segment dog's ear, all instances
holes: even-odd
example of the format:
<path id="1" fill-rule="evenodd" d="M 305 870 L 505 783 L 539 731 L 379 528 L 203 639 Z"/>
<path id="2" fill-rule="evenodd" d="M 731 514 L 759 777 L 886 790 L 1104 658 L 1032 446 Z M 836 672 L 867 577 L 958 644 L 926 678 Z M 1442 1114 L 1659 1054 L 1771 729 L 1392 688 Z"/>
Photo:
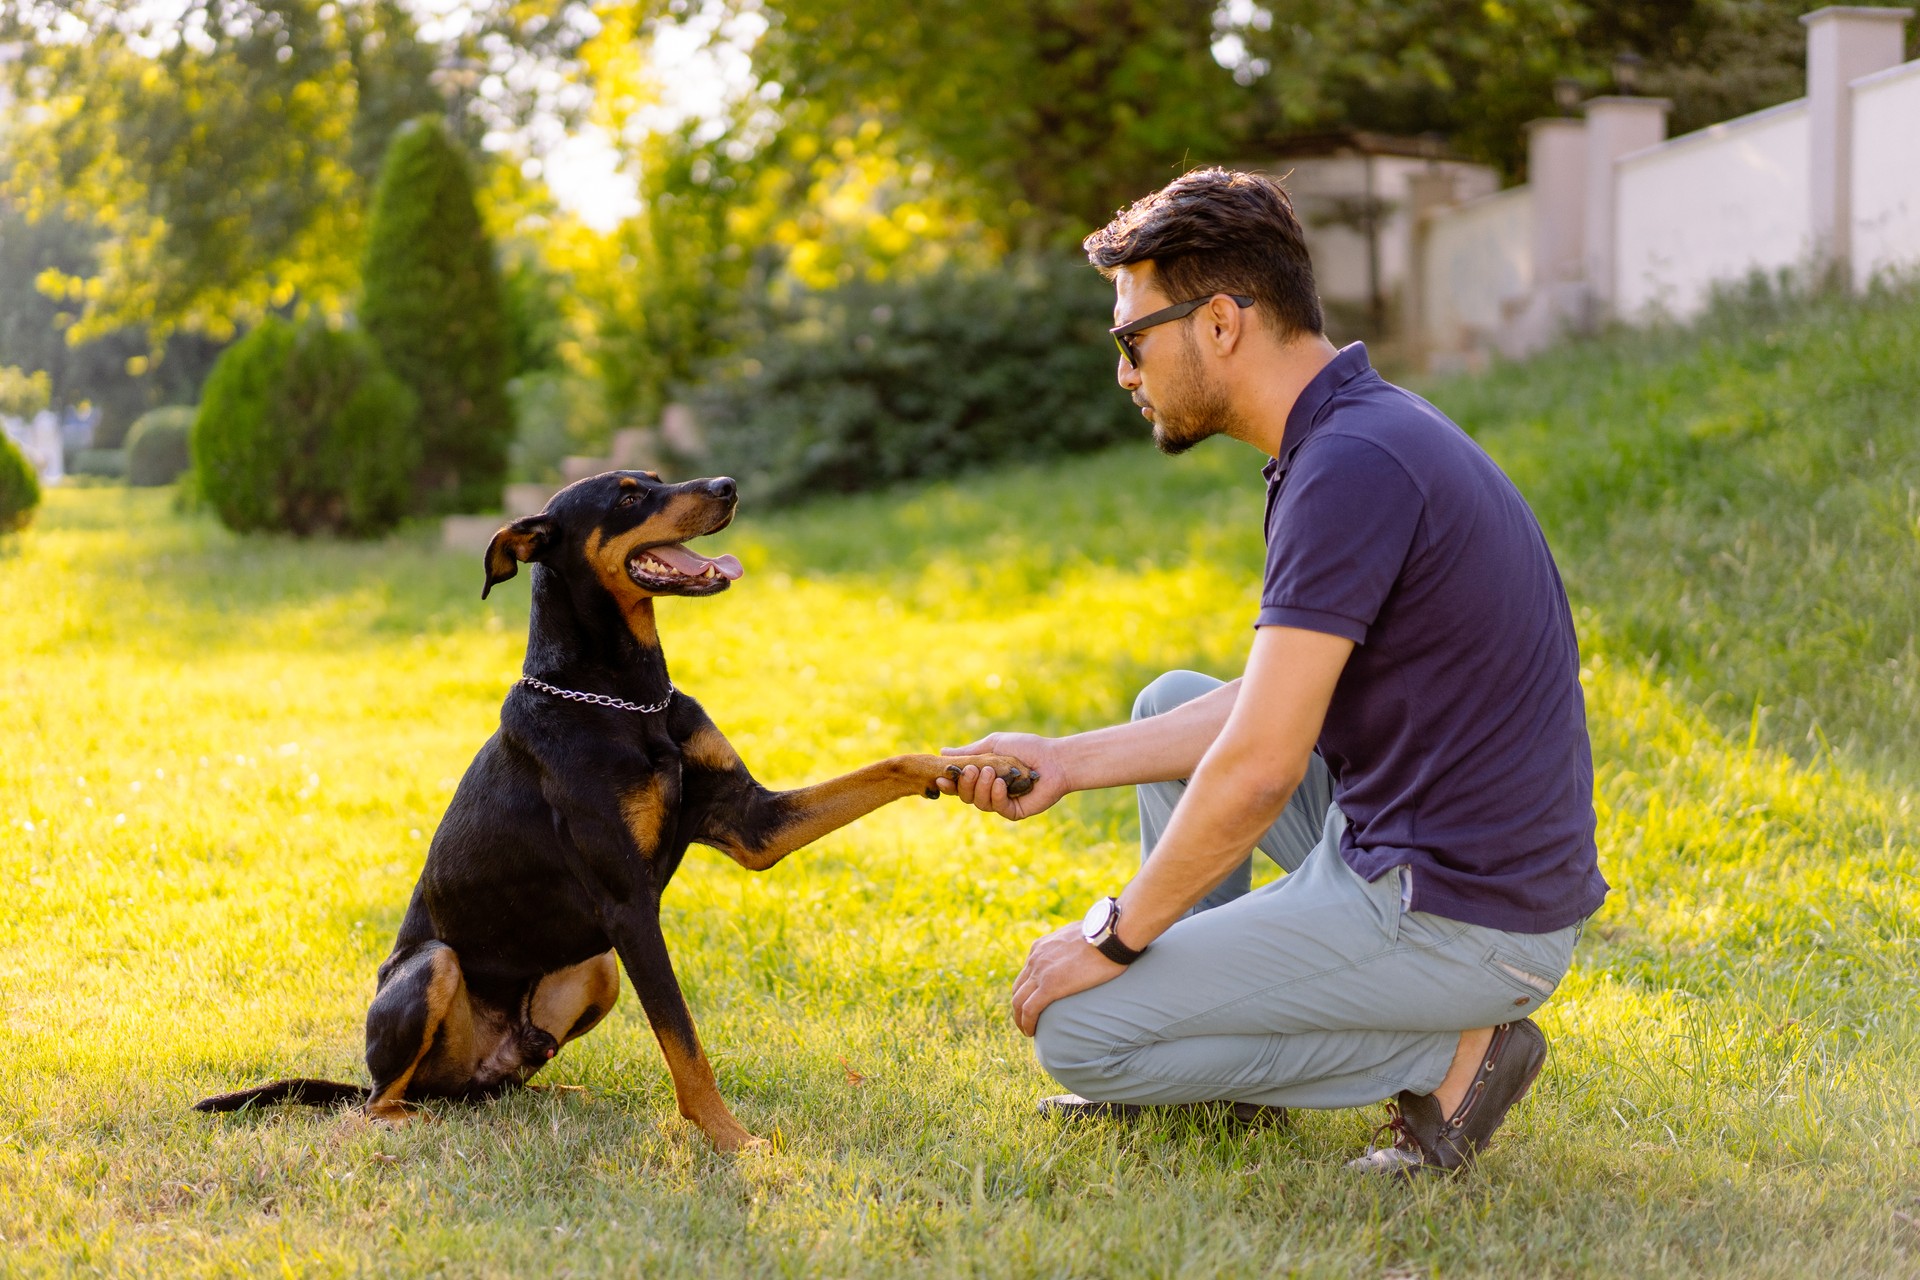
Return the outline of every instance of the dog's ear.
<path id="1" fill-rule="evenodd" d="M 486 579 L 482 594 L 483 601 L 493 586 L 515 576 L 519 563 L 539 560 L 552 534 L 552 521 L 545 514 L 522 518 L 500 529 L 493 537 L 485 555 Z"/>

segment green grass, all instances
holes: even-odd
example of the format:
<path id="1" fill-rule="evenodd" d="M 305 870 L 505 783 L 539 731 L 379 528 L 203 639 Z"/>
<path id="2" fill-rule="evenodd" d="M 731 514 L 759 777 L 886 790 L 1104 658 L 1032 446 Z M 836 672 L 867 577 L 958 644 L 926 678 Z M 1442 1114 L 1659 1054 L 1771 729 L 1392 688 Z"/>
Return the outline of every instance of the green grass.
<path id="1" fill-rule="evenodd" d="M 234 538 L 149 491 L 55 489 L 35 526 L 0 551 L 0 1274 L 835 1275 L 1919 1275 L 1920 815 L 1915 813 L 1916 601 L 1920 548 L 1920 305 L 1903 298 L 1752 309 L 1690 333 L 1618 338 L 1428 392 L 1480 435 L 1533 498 L 1561 558 L 1583 631 L 1605 869 L 1616 887 L 1542 1021 L 1555 1046 L 1546 1074 L 1473 1179 L 1415 1186 L 1355 1184 L 1339 1170 L 1380 1118 L 1377 1110 L 1299 1114 L 1290 1128 L 1242 1134 L 1203 1120 L 1057 1130 L 1026 1115 L 1047 1084 L 1002 1006 L 1027 941 L 1124 877 L 1136 838 L 1125 794 L 1079 796 L 1019 827 L 919 800 L 892 806 L 758 876 L 696 851 L 667 895 L 668 940 L 727 1097 L 771 1153 L 721 1158 L 675 1115 L 666 1070 L 632 995 L 545 1074 L 585 1091 L 520 1096 L 393 1133 L 307 1110 L 211 1120 L 185 1109 L 199 1095 L 286 1073 L 357 1078 L 361 1015 L 434 823 L 517 671 L 527 607 L 523 580 L 479 602 L 480 566 L 408 535 L 372 547 Z M 1244 657 L 1259 568 L 1257 456 L 1223 443 L 1170 462 L 1142 448 L 765 518 L 749 512 L 725 540 L 750 571 L 725 597 L 662 607 L 675 679 L 703 700 L 763 780 L 785 785 L 1004 724 L 1065 731 L 1122 716 L 1137 685 L 1171 665 L 1232 673 Z"/>

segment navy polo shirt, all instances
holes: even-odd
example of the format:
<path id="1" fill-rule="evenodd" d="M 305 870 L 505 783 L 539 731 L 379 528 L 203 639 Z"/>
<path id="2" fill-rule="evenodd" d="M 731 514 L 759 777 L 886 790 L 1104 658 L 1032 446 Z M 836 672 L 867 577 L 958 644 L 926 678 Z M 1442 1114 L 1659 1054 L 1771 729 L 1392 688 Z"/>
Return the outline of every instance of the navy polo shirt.
<path id="1" fill-rule="evenodd" d="M 1411 909 L 1514 932 L 1547 933 L 1581 921 L 1600 905 L 1608 889 L 1597 864 L 1591 752 L 1570 607 L 1545 539 L 1524 499 L 1483 450 L 1436 408 L 1375 374 L 1362 343 L 1345 347 L 1304 389 L 1289 415 L 1280 454 L 1267 465 L 1267 568 L 1257 626 L 1280 625 L 1343 636 L 1356 644 L 1335 689 L 1318 745 L 1334 779 L 1334 797 L 1349 820 L 1340 853 L 1368 881 L 1403 864 L 1411 869 Z"/>

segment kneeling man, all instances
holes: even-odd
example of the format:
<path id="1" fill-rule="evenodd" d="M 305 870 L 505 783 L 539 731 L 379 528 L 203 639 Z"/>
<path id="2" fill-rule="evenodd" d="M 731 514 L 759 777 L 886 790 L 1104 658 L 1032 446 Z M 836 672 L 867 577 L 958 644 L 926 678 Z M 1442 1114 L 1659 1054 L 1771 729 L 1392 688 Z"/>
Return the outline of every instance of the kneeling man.
<path id="1" fill-rule="evenodd" d="M 1481 448 L 1433 406 L 1378 377 L 1360 343 L 1337 351 L 1327 340 L 1302 232 L 1284 190 L 1265 176 L 1212 169 L 1188 174 L 1134 205 L 1085 242 L 1092 263 L 1115 284 L 1119 381 L 1153 424 L 1155 442 L 1170 455 L 1224 433 L 1265 453 L 1267 569 L 1246 672 L 1227 684 L 1188 671 L 1165 674 L 1140 694 L 1131 723 L 1057 739 L 1002 732 L 955 751 L 1012 754 L 1038 767 L 1039 785 L 1017 799 L 993 775 L 969 769 L 947 789 L 1007 819 L 1031 817 L 1074 789 L 1137 785 L 1145 861 L 1129 885 L 1033 947 L 1013 991 L 1013 1016 L 1047 1070 L 1075 1093 L 1042 1104 L 1053 1112 L 1115 1112 L 1205 1100 L 1330 1109 L 1393 1100 L 1392 1143 L 1352 1162 L 1378 1172 L 1460 1168 L 1482 1149 L 1546 1060 L 1546 1038 L 1529 1018 L 1566 974 L 1579 928 L 1608 891 L 1596 861 L 1591 758 L 1570 608 L 1547 544 L 1523 498 Z M 1268 854 L 1288 874 L 1250 894 L 1251 849 Z"/>

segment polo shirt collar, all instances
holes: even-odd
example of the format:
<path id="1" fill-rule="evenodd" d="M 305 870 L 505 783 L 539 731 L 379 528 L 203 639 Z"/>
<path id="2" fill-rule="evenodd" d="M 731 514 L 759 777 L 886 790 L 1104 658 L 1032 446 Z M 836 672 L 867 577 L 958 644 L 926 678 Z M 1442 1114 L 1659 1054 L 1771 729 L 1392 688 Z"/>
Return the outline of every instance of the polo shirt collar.
<path id="1" fill-rule="evenodd" d="M 1262 472 L 1270 483 L 1285 473 L 1295 453 L 1319 424 L 1327 406 L 1340 389 L 1355 378 L 1371 372 L 1370 358 L 1363 342 L 1356 341 L 1339 350 L 1335 356 L 1302 390 L 1290 411 L 1279 454 L 1265 465 Z"/>

